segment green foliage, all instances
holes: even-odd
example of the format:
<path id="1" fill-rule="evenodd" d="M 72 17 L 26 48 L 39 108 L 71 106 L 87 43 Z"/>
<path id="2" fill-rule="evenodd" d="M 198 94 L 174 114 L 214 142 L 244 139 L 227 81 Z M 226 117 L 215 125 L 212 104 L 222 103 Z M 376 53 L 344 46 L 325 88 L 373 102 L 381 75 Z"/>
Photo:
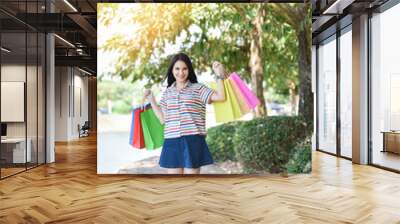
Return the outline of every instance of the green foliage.
<path id="1" fill-rule="evenodd" d="M 165 51 L 165 47 L 170 44 L 178 44 L 179 50 L 187 53 L 191 58 L 197 73 L 208 71 L 213 60 L 221 61 L 226 67 L 228 71 L 237 71 L 243 79 L 250 82 L 250 69 L 249 65 L 251 33 L 254 28 L 254 23 L 260 4 L 241 4 L 231 3 L 229 4 L 165 4 L 161 4 L 134 4 L 138 7 L 129 10 L 126 6 L 115 6 L 119 4 L 100 4 L 99 13 L 99 29 L 105 32 L 108 27 L 121 21 L 141 27 L 140 31 L 133 35 L 126 35 L 118 33 L 110 37 L 100 49 L 107 51 L 118 50 L 121 55 L 116 67 L 115 75 L 125 78 L 130 78 L 134 81 L 144 79 L 148 80 L 150 84 L 160 83 L 164 77 L 169 63 L 170 55 Z M 263 28 L 262 45 L 265 87 L 273 88 L 275 93 L 288 99 L 290 94 L 289 88 L 294 89 L 297 94 L 298 78 L 298 46 L 295 29 L 288 23 L 284 14 L 276 11 L 281 9 L 274 6 L 280 4 L 263 4 L 266 12 Z M 296 10 L 299 5 L 294 4 L 289 7 Z M 139 9 L 141 16 L 137 15 Z M 154 12 L 157 16 L 154 19 Z"/>
<path id="2" fill-rule="evenodd" d="M 139 99 L 143 91 L 139 86 L 132 83 L 126 81 L 106 80 L 98 80 L 98 108 L 108 108 L 109 101 L 112 102 L 112 112 L 119 114 L 129 114 L 130 110 L 135 99 L 134 100 L 133 96 L 137 96 L 136 100 Z"/>
<path id="3" fill-rule="evenodd" d="M 268 22 L 264 24 L 263 28 L 265 36 L 263 47 L 263 57 L 267 61 L 264 65 L 264 75 L 268 87 L 274 89 L 274 93 L 284 96 L 288 98 L 290 93 L 289 89 L 291 88 L 296 90 L 298 83 L 298 43 L 295 30 L 290 25 L 286 23 L 283 17 L 274 12 L 274 4 L 266 4 L 268 16 Z"/>
<path id="4" fill-rule="evenodd" d="M 112 112 L 116 114 L 127 114 L 131 111 L 132 107 L 131 108 L 130 102 L 125 101 L 121 100 L 115 103 L 113 107 L 113 111 Z"/>
<path id="5" fill-rule="evenodd" d="M 306 117 L 311 120 L 313 116 L 313 97 L 311 89 L 311 79 L 309 78 L 311 75 L 311 50 L 310 52 L 311 44 L 311 14 L 312 16 L 310 4 L 271 4 L 273 10 L 271 11 L 277 19 L 281 18 L 295 31 L 295 35 L 297 39 L 298 51 L 297 50 L 298 66 L 298 80 L 299 84 L 296 84 L 295 92 L 299 92 L 299 114 Z"/>
<path id="6" fill-rule="evenodd" d="M 272 173 L 283 172 L 299 173 L 310 172 L 311 166 L 311 148 L 310 143 L 311 129 L 302 117 L 274 116 L 272 117 L 257 118 L 253 120 L 227 123 L 208 129 L 207 142 L 211 153 L 215 161 L 220 162 L 229 160 L 241 162 L 244 167 L 244 171 L 248 173 L 254 173 L 267 171 Z"/>
<path id="7" fill-rule="evenodd" d="M 290 157 L 289 161 L 286 166 L 287 170 L 287 172 L 292 173 L 307 173 L 311 172 L 311 139 L 308 137 L 307 139 L 297 145 L 293 151 L 292 155 Z"/>
<path id="8" fill-rule="evenodd" d="M 269 102 L 273 102 L 281 104 L 286 104 L 290 102 L 288 96 L 287 98 L 287 94 L 281 94 L 276 92 L 274 88 L 269 88 L 266 94 L 266 101 Z"/>
<path id="9" fill-rule="evenodd" d="M 259 118 L 241 124 L 236 130 L 234 139 L 235 151 L 239 160 L 244 166 L 245 172 L 252 173 L 259 171 L 268 171 L 272 173 L 282 172 L 286 170 L 286 165 L 288 162 L 291 154 L 298 142 L 304 140 L 306 136 L 310 133 L 307 128 L 306 123 L 302 117 L 296 117 L 274 116 L 273 117 Z"/>
<path id="10" fill-rule="evenodd" d="M 217 60 L 221 62 L 226 66 L 228 71 L 238 71 L 245 79 L 249 80 L 249 66 L 248 68 L 250 40 L 249 36 L 253 26 L 251 22 L 255 15 L 257 4 L 204 4 L 199 7 L 194 7 L 193 12 L 193 21 L 192 26 L 199 29 L 192 29 L 188 34 L 183 46 L 182 50 L 193 56 L 195 67 L 200 71 L 205 71 L 209 68 L 212 61 Z"/>
<path id="11" fill-rule="evenodd" d="M 164 53 L 164 48 L 167 44 L 174 43 L 177 36 L 191 24 L 191 18 L 192 4 L 149 4 L 145 3 L 129 4 L 109 4 L 99 4 L 99 11 L 98 16 L 100 33 L 107 33 L 110 27 L 123 25 L 125 29 L 120 29 L 99 44 L 99 49 L 103 51 L 116 52 L 120 55 L 115 65 L 115 72 L 111 75 L 120 77 L 124 79 L 130 78 L 133 81 L 141 80 L 145 78 L 151 83 L 160 83 L 164 75 L 161 71 L 166 70 L 168 56 L 162 56 Z"/>
<path id="12" fill-rule="evenodd" d="M 206 140 L 210 151 L 214 160 L 217 162 L 223 162 L 229 160 L 233 161 L 237 161 L 234 148 L 233 140 L 235 133 L 236 128 L 238 127 L 241 122 L 229 122 L 231 123 L 222 124 L 218 126 L 207 129 L 207 136 Z"/>

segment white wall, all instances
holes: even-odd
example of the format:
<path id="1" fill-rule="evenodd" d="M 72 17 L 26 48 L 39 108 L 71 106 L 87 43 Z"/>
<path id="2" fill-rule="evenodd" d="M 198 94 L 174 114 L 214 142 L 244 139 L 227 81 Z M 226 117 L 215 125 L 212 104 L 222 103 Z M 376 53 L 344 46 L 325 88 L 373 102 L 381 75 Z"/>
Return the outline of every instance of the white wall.
<path id="1" fill-rule="evenodd" d="M 45 144 L 44 135 L 45 133 L 44 128 L 45 124 L 44 115 L 44 88 L 42 68 L 34 66 L 22 64 L 3 64 L 1 67 L 1 82 L 24 82 L 26 85 L 26 101 L 25 99 L 21 108 L 14 108 L 3 106 L 1 109 L 3 113 L 17 113 L 11 110 L 19 110 L 23 117 L 26 111 L 26 121 L 24 117 L 21 122 L 5 122 L 7 125 L 7 137 L 12 138 L 25 138 L 26 135 L 29 140 L 29 148 L 31 149 L 32 161 L 35 162 L 38 157 L 40 163 L 44 163 Z M 24 89 L 23 89 L 19 93 L 24 95 Z M 7 97 L 7 95 L 2 95 L 2 98 Z M 4 94 L 3 89 L 2 92 Z"/>
<path id="2" fill-rule="evenodd" d="M 26 69 L 25 65 L 18 65 L 14 64 L 16 65 L 2 65 L 1 68 L 1 81 L 18 81 L 25 82 Z M 7 136 L 10 137 L 25 137 L 25 122 L 7 122 Z M 1 110 L 7 110 L 7 108 L 1 108 Z"/>
<path id="3" fill-rule="evenodd" d="M 88 78 L 86 77 L 81 76 L 82 72 L 77 74 L 77 70 L 75 70 L 74 81 L 74 109 L 73 107 L 74 112 L 73 114 L 72 133 L 74 136 L 78 136 L 78 130 L 77 128 L 78 124 L 83 125 L 85 121 L 88 121 Z"/>
<path id="4" fill-rule="evenodd" d="M 56 120 L 56 132 L 55 141 L 67 141 L 79 138 L 78 128 L 78 124 L 83 125 L 88 119 L 88 78 L 82 75 L 85 75 L 75 68 L 69 67 L 56 67 L 56 89 L 55 100 L 56 114 L 55 112 Z"/>
<path id="5" fill-rule="evenodd" d="M 1 67 L 2 81 L 21 81 L 25 82 L 25 73 L 26 73 L 25 69 L 26 69 L 25 65 L 2 65 Z"/>
<path id="6" fill-rule="evenodd" d="M 22 82 L 26 83 L 25 80 L 26 71 L 24 70 L 26 69 L 25 65 L 2 65 L 1 70 L 1 81 L 4 82 Z M 25 123 L 23 121 L 21 122 L 7 122 L 8 126 L 8 132 L 11 132 L 7 135 L 10 135 L 18 137 L 25 137 L 25 125 L 20 125 Z M 12 109 L 10 108 L 1 108 L 2 112 L 2 114 L 6 112 L 8 113 L 11 111 L 6 111 Z M 24 113 L 24 107 L 22 107 L 22 113 Z M 7 98 L 7 96 L 2 96 L 2 98 Z M 32 69 L 28 67 L 28 70 Z"/>
<path id="7" fill-rule="evenodd" d="M 69 115 L 68 110 L 69 106 L 68 99 L 69 101 L 68 90 L 70 82 L 70 77 L 68 74 L 68 67 L 56 67 L 55 70 L 55 141 L 68 141 L 68 119 Z"/>

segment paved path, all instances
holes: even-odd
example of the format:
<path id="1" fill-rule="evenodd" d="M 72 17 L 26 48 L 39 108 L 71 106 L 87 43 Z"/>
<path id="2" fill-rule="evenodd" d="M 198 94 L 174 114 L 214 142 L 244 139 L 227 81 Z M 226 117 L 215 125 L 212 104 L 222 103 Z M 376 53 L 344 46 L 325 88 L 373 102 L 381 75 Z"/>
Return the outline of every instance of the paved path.
<path id="1" fill-rule="evenodd" d="M 118 172 L 120 174 L 166 174 L 166 170 L 158 166 L 159 156 L 154 156 L 149 158 L 145 159 L 123 166 Z M 200 173 L 203 174 L 242 174 L 242 168 L 240 163 L 236 162 L 232 162 L 228 161 L 229 162 L 217 163 L 213 164 L 202 167 Z"/>

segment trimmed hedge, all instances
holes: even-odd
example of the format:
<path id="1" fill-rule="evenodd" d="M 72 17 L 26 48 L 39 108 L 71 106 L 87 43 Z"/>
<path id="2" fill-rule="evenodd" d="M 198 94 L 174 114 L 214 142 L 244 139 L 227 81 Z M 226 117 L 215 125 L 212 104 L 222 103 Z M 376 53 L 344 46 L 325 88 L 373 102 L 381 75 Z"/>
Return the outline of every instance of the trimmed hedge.
<path id="1" fill-rule="evenodd" d="M 298 142 L 303 141 L 310 132 L 307 127 L 307 124 L 302 117 L 276 116 L 270 116 L 272 117 L 258 118 L 243 123 L 237 127 L 233 141 L 236 155 L 238 159 L 242 164 L 246 173 L 254 173 L 260 171 L 268 171 L 271 173 L 286 172 L 286 166 L 293 151 Z"/>
<path id="2" fill-rule="evenodd" d="M 286 166 L 287 168 L 287 172 L 292 173 L 307 173 L 311 172 L 311 139 L 307 138 L 305 141 L 301 142 L 295 147 L 294 151 L 289 160 L 289 161 Z"/>
<path id="3" fill-rule="evenodd" d="M 235 134 L 236 128 L 243 122 L 237 121 L 239 122 L 232 122 L 220 125 L 215 127 L 209 128 L 207 132 L 207 136 L 206 140 L 210 151 L 215 162 L 223 162 L 229 160 L 233 161 L 237 161 L 234 148 L 233 139 Z"/>

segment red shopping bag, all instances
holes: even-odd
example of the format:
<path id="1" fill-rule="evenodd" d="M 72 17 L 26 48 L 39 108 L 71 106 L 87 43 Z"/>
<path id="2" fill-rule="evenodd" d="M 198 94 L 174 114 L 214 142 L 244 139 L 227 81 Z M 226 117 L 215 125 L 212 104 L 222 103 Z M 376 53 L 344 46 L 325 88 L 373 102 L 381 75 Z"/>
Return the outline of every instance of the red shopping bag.
<path id="1" fill-rule="evenodd" d="M 133 144 L 132 144 L 135 148 L 142 149 L 146 146 L 145 145 L 144 139 L 142 126 L 140 117 L 140 113 L 141 113 L 145 110 L 141 109 L 138 109 L 134 111 L 134 127 L 133 140 Z"/>

